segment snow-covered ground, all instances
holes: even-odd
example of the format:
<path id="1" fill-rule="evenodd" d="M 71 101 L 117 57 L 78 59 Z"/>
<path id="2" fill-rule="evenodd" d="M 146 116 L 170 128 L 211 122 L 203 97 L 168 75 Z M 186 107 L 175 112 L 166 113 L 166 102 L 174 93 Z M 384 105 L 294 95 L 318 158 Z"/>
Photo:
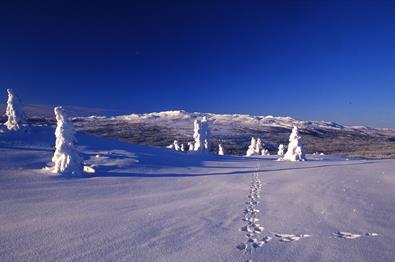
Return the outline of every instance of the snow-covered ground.
<path id="1" fill-rule="evenodd" d="M 307 156 L 311 161 L 294 163 L 274 160 L 273 156 L 253 158 L 188 154 L 172 150 L 134 145 L 83 135 L 76 135 L 87 163 L 97 170 L 88 178 L 64 178 L 52 176 L 42 169 L 52 158 L 54 142 L 54 130 L 48 127 L 35 127 L 27 134 L 0 133 L 0 261 L 180 261 L 322 261 L 395 261 L 395 172 L 395 160 L 349 160 L 327 156 Z"/>

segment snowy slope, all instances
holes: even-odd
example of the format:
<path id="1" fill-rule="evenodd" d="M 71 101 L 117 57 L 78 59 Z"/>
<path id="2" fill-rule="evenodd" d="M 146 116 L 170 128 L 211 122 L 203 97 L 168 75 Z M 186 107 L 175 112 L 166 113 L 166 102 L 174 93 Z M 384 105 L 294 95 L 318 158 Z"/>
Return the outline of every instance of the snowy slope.
<path id="1" fill-rule="evenodd" d="M 41 169 L 50 160 L 54 141 L 53 130 L 48 127 L 32 128 L 29 134 L 0 133 L 0 245 L 0 261 L 62 261 L 66 260 L 91 261 L 244 261 L 250 259 L 254 261 L 395 261 L 395 209 L 393 205 L 395 180 L 393 170 L 395 160 L 347 160 L 326 155 L 323 160 L 295 163 L 273 161 L 273 157 L 254 158 L 205 156 L 179 153 L 169 150 L 129 144 L 79 134 L 80 149 L 88 163 L 95 166 L 97 172 L 87 179 L 65 179 L 51 176 Z M 263 231 L 247 236 L 244 218 L 252 216 L 248 211 L 252 209 L 261 211 L 254 215 Z M 258 244 L 265 237 L 273 238 L 261 247 L 252 247 L 251 253 L 240 250 L 256 239 Z M 353 234 L 336 233 L 345 231 Z"/>

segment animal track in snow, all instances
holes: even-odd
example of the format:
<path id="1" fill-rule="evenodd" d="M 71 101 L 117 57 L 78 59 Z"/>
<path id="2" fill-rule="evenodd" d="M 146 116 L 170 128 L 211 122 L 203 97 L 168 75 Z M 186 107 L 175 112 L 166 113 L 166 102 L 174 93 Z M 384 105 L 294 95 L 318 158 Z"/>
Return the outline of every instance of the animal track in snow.
<path id="1" fill-rule="evenodd" d="M 373 233 L 365 233 L 365 236 L 379 236 L 379 234 L 377 233 L 371 232 Z"/>
<path id="2" fill-rule="evenodd" d="M 371 232 L 373 233 L 365 233 L 364 235 L 351 233 L 349 232 L 342 232 L 341 231 L 333 233 L 333 236 L 336 238 L 351 240 L 352 240 L 365 236 L 379 236 L 379 234 L 377 233 Z"/>
<path id="3" fill-rule="evenodd" d="M 249 201 L 245 202 L 246 206 L 243 212 L 242 220 L 245 224 L 241 227 L 241 231 L 245 233 L 245 241 L 237 246 L 238 249 L 244 252 L 247 256 L 247 261 L 252 261 L 251 256 L 253 250 L 261 247 L 271 241 L 274 238 L 268 235 L 264 236 L 265 227 L 260 224 L 258 216 L 260 213 L 258 206 L 261 195 L 260 195 L 263 185 L 259 177 L 258 173 L 254 173 L 252 177 L 252 181 L 249 189 L 248 200 Z M 309 238 L 313 236 L 309 234 L 292 234 L 276 233 L 267 231 L 272 235 L 280 242 L 288 243 L 300 240 L 304 238 Z M 362 237 L 372 237 L 379 236 L 379 234 L 374 232 L 362 234 L 356 234 L 348 232 L 342 232 L 340 231 L 332 234 L 334 238 L 353 240 Z"/>
<path id="4" fill-rule="evenodd" d="M 246 240 L 236 247 L 243 252 L 248 256 L 246 261 L 252 261 L 251 255 L 253 250 L 261 247 L 273 239 L 271 236 L 263 236 L 265 229 L 265 227 L 259 223 L 260 219 L 258 217 L 260 211 L 257 206 L 258 206 L 259 202 L 261 190 L 263 186 L 262 182 L 260 180 L 258 173 L 253 173 L 252 180 L 248 196 L 249 201 L 245 202 L 246 207 L 243 211 L 243 215 L 242 220 L 245 224 L 241 227 L 241 231 L 245 232 L 245 236 Z"/>
<path id="5" fill-rule="evenodd" d="M 239 245 L 238 248 L 246 253 L 250 252 L 254 249 L 260 247 L 269 242 L 272 238 L 269 236 L 261 237 L 265 229 L 265 227 L 258 223 L 259 221 L 258 214 L 259 216 L 260 210 L 256 207 L 259 203 L 260 193 L 262 188 L 262 184 L 257 173 L 254 173 L 252 179 L 248 196 L 248 201 L 244 203 L 247 205 L 243 212 L 242 220 L 245 224 L 241 229 L 242 232 L 245 232 L 245 236 L 246 238 L 245 242 Z"/>
<path id="6" fill-rule="evenodd" d="M 278 239 L 282 242 L 290 242 L 297 241 L 303 238 L 307 238 L 312 236 L 308 234 L 286 234 L 272 233 L 275 237 L 280 238 Z"/>
<path id="7" fill-rule="evenodd" d="M 347 239 L 356 239 L 362 236 L 359 234 L 355 234 L 348 232 L 335 232 L 337 233 L 333 233 L 334 237 L 338 238 Z"/>

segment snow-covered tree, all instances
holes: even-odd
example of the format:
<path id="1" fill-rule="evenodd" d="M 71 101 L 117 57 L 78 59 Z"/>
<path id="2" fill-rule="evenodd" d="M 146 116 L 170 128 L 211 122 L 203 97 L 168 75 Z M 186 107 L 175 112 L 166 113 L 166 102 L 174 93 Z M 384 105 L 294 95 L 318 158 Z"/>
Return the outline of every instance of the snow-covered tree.
<path id="1" fill-rule="evenodd" d="M 259 137 L 256 141 L 255 151 L 255 155 L 260 155 L 263 148 L 262 142 L 260 138 Z"/>
<path id="2" fill-rule="evenodd" d="M 22 105 L 19 99 L 14 93 L 12 89 L 7 89 L 8 95 L 7 105 L 6 112 L 7 120 L 5 124 L 8 130 L 12 130 L 15 131 L 21 129 L 26 122 L 25 119 L 25 115 L 22 108 Z"/>
<path id="3" fill-rule="evenodd" d="M 55 148 L 55 152 L 52 158 L 53 165 L 52 172 L 60 175 L 71 176 L 79 176 L 82 174 L 83 166 L 83 162 L 81 157 L 77 151 L 75 146 L 76 142 L 75 135 L 74 137 L 75 132 L 72 123 L 68 121 L 67 117 L 62 107 L 55 107 L 54 110 L 57 122 L 57 126 L 55 131 L 56 141 Z"/>
<path id="4" fill-rule="evenodd" d="M 194 151 L 207 152 L 211 151 L 210 150 L 210 131 L 209 131 L 207 118 L 208 117 L 204 116 L 201 121 L 195 120 L 194 123 L 194 134 L 193 136 L 195 140 L 194 147 Z"/>
<path id="5" fill-rule="evenodd" d="M 246 153 L 246 156 L 251 156 L 255 154 L 255 151 L 257 142 L 255 138 L 253 136 L 251 139 L 250 147 L 249 145 L 248 149 Z"/>
<path id="6" fill-rule="evenodd" d="M 174 149 L 177 151 L 178 151 L 180 150 L 180 146 L 178 140 L 174 140 L 173 145 L 174 145 Z"/>
<path id="7" fill-rule="evenodd" d="M 268 149 L 263 148 L 261 152 L 261 155 L 264 156 L 269 156 L 270 155 L 270 151 L 269 153 Z"/>
<path id="8" fill-rule="evenodd" d="M 285 153 L 285 148 L 283 144 L 280 144 L 278 148 L 278 152 L 277 155 L 281 157 L 283 157 Z"/>
<path id="9" fill-rule="evenodd" d="M 188 144 L 188 151 L 194 151 L 194 144 L 195 143 L 191 142 L 186 143 Z"/>
<path id="10" fill-rule="evenodd" d="M 200 128 L 201 130 L 200 123 L 197 119 L 194 122 L 194 132 L 193 137 L 195 141 L 193 145 L 194 145 L 194 151 L 199 151 L 202 146 L 201 143 L 201 137 L 200 132 L 201 134 Z"/>
<path id="11" fill-rule="evenodd" d="M 178 140 L 174 140 L 172 144 L 168 146 L 167 147 L 167 148 L 176 150 L 177 151 L 181 151 L 179 150 L 184 151 L 181 146 L 179 144 Z"/>
<path id="12" fill-rule="evenodd" d="M 180 149 L 183 153 L 185 150 L 185 145 L 183 144 L 181 144 Z"/>
<path id="13" fill-rule="evenodd" d="M 263 144 L 260 138 L 255 139 L 257 138 L 252 137 L 251 140 L 250 147 L 249 145 L 248 149 L 246 153 L 246 156 L 261 155 L 261 151 L 263 153 Z"/>
<path id="14" fill-rule="evenodd" d="M 304 148 L 300 141 L 299 141 L 301 137 L 300 137 L 298 133 L 298 129 L 295 125 L 290 136 L 289 141 L 288 149 L 285 155 L 284 154 L 283 160 L 294 161 L 304 161 L 306 160 L 304 152 Z"/>
<path id="15" fill-rule="evenodd" d="M 219 143 L 218 148 L 218 155 L 224 155 L 224 149 L 221 143 L 220 145 Z"/>

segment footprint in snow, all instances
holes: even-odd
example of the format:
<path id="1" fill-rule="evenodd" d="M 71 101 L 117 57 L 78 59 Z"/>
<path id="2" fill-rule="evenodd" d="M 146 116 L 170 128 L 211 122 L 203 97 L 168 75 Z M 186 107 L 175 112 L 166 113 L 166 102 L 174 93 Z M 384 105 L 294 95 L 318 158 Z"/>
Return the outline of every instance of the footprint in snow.
<path id="1" fill-rule="evenodd" d="M 355 234 L 348 232 L 339 232 L 341 231 L 332 234 L 335 236 L 333 237 L 338 238 L 352 240 L 362 237 L 363 236 L 359 234 Z M 379 236 L 379 234 L 378 233 L 370 232 L 366 233 L 365 232 L 364 236 Z"/>
<path id="2" fill-rule="evenodd" d="M 308 234 L 285 234 L 273 233 L 274 236 L 278 238 L 282 242 L 290 242 L 297 241 L 303 238 L 307 238 L 312 236 Z"/>
<path id="3" fill-rule="evenodd" d="M 371 232 L 373 233 L 366 233 L 365 236 L 379 236 L 379 234 L 377 233 Z"/>
<path id="4" fill-rule="evenodd" d="M 334 233 L 333 234 L 335 238 L 347 239 L 351 240 L 356 239 L 362 236 L 359 234 L 355 234 L 348 232 L 339 232 L 341 231 Z"/>
<path id="5" fill-rule="evenodd" d="M 261 247 L 265 244 L 272 240 L 272 237 L 268 236 L 265 237 L 260 240 L 257 240 L 253 243 L 255 248 L 260 247 Z"/>

